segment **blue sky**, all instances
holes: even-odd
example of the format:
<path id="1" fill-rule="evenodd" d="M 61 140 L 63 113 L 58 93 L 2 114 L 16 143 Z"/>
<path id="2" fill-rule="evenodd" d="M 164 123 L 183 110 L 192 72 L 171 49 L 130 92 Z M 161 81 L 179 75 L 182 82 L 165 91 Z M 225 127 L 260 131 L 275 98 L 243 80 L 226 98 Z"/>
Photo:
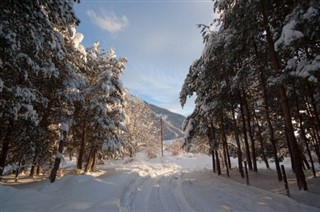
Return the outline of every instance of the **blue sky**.
<path id="1" fill-rule="evenodd" d="M 113 47 L 116 51 L 118 57 L 125 57 L 129 60 L 123 75 L 122 79 L 124 86 L 128 88 L 131 93 L 148 102 L 181 114 L 186 115 L 192 112 L 194 105 L 191 98 L 182 110 L 179 101 L 179 93 L 190 66 L 194 60 L 200 57 L 203 47 L 202 38 L 199 30 L 196 26 L 198 24 L 207 24 L 211 23 L 213 15 L 213 2 L 209 0 L 208 1 L 174 0 L 143 1 L 137 0 L 125 1 L 91 0 L 82 0 L 80 4 L 75 4 L 75 9 L 77 16 L 81 21 L 77 31 L 85 35 L 82 44 L 86 47 L 90 47 L 95 41 L 99 41 L 102 47 L 107 50 Z"/>

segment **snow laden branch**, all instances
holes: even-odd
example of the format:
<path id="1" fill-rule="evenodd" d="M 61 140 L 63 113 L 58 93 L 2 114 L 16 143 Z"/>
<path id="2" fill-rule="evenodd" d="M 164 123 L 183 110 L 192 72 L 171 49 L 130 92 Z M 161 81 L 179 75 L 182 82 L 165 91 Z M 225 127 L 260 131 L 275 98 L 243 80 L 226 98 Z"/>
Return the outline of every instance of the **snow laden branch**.
<path id="1" fill-rule="evenodd" d="M 282 180 L 280 165 L 281 157 L 288 154 L 292 157 L 292 167 L 295 171 L 298 187 L 302 190 L 308 190 L 304 172 L 302 166 L 309 166 L 315 175 L 313 153 L 320 162 L 320 155 L 318 134 L 320 121 L 319 116 L 319 54 L 320 30 L 319 26 L 320 2 L 311 0 L 303 2 L 281 1 L 247 1 L 223 0 L 214 2 L 214 10 L 220 16 L 212 22 L 219 24 L 217 30 L 209 33 L 208 26 L 200 25 L 205 41 L 205 46 L 201 56 L 192 64 L 186 77 L 180 93 L 180 102 L 183 107 L 189 96 L 196 95 L 196 106 L 194 112 L 186 119 L 196 121 L 193 138 L 199 135 L 206 136 L 212 150 L 213 165 L 220 165 L 213 155 L 220 151 L 227 162 L 231 148 L 238 159 L 239 171 L 243 177 L 242 162 L 246 161 L 250 170 L 257 171 L 257 158 L 262 158 L 265 162 L 267 168 L 269 166 L 267 157 L 272 157 L 276 164 L 278 180 Z M 190 131 L 186 129 L 186 135 L 190 138 Z"/>

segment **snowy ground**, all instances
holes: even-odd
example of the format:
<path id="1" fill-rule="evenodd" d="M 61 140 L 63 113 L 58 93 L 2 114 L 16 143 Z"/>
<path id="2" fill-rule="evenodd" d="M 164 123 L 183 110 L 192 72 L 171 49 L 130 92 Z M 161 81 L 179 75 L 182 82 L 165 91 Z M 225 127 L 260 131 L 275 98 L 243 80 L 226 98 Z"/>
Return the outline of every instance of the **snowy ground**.
<path id="1" fill-rule="evenodd" d="M 278 182 L 272 183 L 269 188 L 265 181 L 269 182 L 267 173 L 274 171 L 266 170 L 250 174 L 252 186 L 244 185 L 245 181 L 237 176 L 237 171 L 231 171 L 231 179 L 227 179 L 226 176 L 217 176 L 211 172 L 211 158 L 203 155 L 185 154 L 178 156 L 168 156 L 148 160 L 141 154 L 134 161 L 130 162 L 125 160 L 108 162 L 104 165 L 99 167 L 102 171 L 88 175 L 66 175 L 51 185 L 47 180 L 35 183 L 10 186 L 0 185 L 0 212 L 23 211 L 149 211 L 320 211 L 320 204 L 318 203 L 319 208 L 308 206 L 298 202 L 284 195 L 268 191 L 274 186 L 279 188 Z M 320 200 L 320 192 L 300 192 L 293 189 L 292 194 L 300 193 L 300 198 L 305 197 L 314 203 Z M 265 179 L 262 183 L 258 179 Z"/>

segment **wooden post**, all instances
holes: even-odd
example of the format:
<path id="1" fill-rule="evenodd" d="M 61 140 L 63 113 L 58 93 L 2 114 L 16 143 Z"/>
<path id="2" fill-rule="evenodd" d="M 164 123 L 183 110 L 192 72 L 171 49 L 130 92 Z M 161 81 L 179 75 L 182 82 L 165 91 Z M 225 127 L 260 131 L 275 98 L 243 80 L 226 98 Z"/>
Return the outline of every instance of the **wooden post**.
<path id="1" fill-rule="evenodd" d="M 287 196 L 290 197 L 289 189 L 288 184 L 288 183 L 285 170 L 284 165 L 281 165 L 281 168 L 284 181 L 285 185 L 286 193 L 287 191 Z"/>
<path id="2" fill-rule="evenodd" d="M 162 117 L 160 117 L 161 132 L 161 133 L 160 137 L 161 135 L 161 154 L 163 157 L 163 130 Z"/>
<path id="3" fill-rule="evenodd" d="M 247 165 L 247 161 L 244 161 L 245 170 L 246 180 L 247 185 L 250 185 L 249 180 L 248 170 Z"/>

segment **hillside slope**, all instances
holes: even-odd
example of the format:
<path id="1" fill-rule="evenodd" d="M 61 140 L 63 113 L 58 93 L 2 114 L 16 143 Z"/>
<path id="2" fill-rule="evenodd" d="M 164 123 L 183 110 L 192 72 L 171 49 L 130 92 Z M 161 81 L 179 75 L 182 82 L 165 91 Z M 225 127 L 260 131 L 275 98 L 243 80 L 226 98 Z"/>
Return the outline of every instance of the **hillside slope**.
<path id="1" fill-rule="evenodd" d="M 184 134 L 182 130 L 181 129 L 183 122 L 185 119 L 185 117 L 179 114 L 175 113 L 172 112 L 166 109 L 147 103 L 155 114 L 155 120 L 157 124 L 156 125 L 160 127 L 160 117 L 162 117 L 163 121 L 163 139 L 166 140 L 170 140 L 180 138 L 184 136 Z"/>

